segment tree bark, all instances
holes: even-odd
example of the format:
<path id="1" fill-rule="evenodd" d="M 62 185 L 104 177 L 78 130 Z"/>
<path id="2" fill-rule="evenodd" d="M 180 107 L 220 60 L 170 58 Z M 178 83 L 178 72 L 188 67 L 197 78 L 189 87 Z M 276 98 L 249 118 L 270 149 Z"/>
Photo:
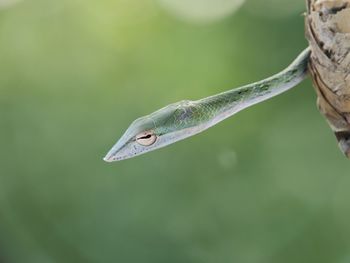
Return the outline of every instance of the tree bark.
<path id="1" fill-rule="evenodd" d="M 307 0 L 306 29 L 306 35 L 312 51 L 309 64 L 309 71 L 318 96 L 317 103 L 320 111 L 326 118 L 335 134 L 342 152 L 350 159 L 350 0 Z"/>

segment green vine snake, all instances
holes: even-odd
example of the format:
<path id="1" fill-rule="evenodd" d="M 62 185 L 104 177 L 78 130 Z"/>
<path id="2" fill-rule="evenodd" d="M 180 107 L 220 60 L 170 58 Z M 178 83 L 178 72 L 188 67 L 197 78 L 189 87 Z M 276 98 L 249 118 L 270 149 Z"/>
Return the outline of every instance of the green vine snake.
<path id="1" fill-rule="evenodd" d="M 153 113 L 135 120 L 104 158 L 105 161 L 110 162 L 122 160 L 137 156 L 163 147 L 199 133 L 207 129 L 242 110 L 246 108 L 280 94 L 290 89 L 303 81 L 307 74 L 308 64 L 311 49 L 307 48 L 285 69 L 279 73 L 261 81 L 237 88 L 195 101 L 185 100 L 169 105 Z"/>

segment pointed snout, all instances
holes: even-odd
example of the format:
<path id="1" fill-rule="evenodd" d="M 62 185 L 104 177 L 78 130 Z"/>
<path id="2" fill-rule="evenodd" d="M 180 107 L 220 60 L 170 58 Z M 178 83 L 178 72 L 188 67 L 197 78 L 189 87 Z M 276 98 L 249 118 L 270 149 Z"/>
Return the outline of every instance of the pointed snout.
<path id="1" fill-rule="evenodd" d="M 110 163 L 116 161 L 114 157 L 110 155 L 107 154 L 103 159 L 105 162 L 109 162 Z"/>
<path id="2" fill-rule="evenodd" d="M 103 159 L 104 161 L 109 163 L 121 160 L 123 159 L 120 152 L 121 152 L 122 147 L 121 147 L 119 142 L 118 141 L 106 155 Z"/>

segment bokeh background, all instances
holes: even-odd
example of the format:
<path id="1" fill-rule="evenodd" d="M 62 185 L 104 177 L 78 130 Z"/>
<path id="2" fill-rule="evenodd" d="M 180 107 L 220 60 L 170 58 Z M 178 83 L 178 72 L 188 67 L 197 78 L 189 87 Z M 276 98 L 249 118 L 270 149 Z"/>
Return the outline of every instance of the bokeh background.
<path id="1" fill-rule="evenodd" d="M 334 136 L 315 106 L 316 97 L 309 80 L 287 93 L 242 112 L 202 134 L 155 152 L 118 163 L 108 164 L 101 159 L 133 120 L 170 103 L 185 99 L 197 99 L 264 78 L 279 71 L 292 61 L 306 46 L 303 23 L 304 1 L 275 0 L 73 0 L 0 0 L 0 263 L 7 263 L 99 263 L 103 262 L 138 263 L 241 263 L 350 262 L 350 188 L 349 163 L 338 150 Z"/>

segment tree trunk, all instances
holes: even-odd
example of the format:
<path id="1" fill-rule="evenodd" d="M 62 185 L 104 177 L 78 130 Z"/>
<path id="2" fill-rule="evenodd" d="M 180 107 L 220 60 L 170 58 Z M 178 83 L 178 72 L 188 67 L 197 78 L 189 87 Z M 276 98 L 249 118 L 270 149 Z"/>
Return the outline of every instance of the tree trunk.
<path id="1" fill-rule="evenodd" d="M 309 65 L 309 69 L 318 97 L 317 103 L 320 111 L 325 116 L 334 132 L 339 143 L 341 149 L 345 155 L 350 158 L 350 0 L 307 0 L 306 31 L 306 36 L 309 42 L 312 52 Z"/>

